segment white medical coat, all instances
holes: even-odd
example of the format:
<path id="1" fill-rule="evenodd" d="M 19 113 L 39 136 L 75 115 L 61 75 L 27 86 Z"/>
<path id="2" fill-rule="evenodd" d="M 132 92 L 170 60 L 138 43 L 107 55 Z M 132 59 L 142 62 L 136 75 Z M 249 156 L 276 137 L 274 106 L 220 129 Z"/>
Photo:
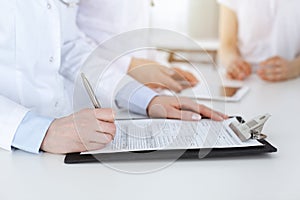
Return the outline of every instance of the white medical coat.
<path id="1" fill-rule="evenodd" d="M 94 47 L 87 42 L 88 40 L 78 29 L 76 23 L 76 17 L 78 6 L 73 6 L 69 7 L 58 0 L 1 0 L 0 7 L 0 148 L 10 150 L 12 141 L 15 133 L 19 125 L 26 114 L 30 110 L 42 116 L 55 118 L 64 116 L 73 112 L 72 105 L 72 93 L 73 83 L 76 78 L 80 68 Z M 77 0 L 65 0 L 65 2 L 73 2 Z M 111 83 L 117 82 L 112 78 Z M 107 96 L 112 96 L 112 94 L 107 94 Z"/>

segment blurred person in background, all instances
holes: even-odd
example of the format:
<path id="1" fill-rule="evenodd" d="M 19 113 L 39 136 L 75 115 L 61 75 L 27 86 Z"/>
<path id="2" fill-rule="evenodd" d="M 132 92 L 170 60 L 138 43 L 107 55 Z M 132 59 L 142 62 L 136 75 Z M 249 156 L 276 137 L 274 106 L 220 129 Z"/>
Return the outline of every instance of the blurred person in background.
<path id="1" fill-rule="evenodd" d="M 279 0 L 218 0 L 221 6 L 220 11 L 220 33 L 221 45 L 220 49 L 221 61 L 226 68 L 228 77 L 232 79 L 243 80 L 250 76 L 252 72 L 256 72 L 259 77 L 264 80 L 273 82 L 286 80 L 295 78 L 300 75 L 300 20 L 299 22 L 300 14 L 299 10 L 300 6 L 300 1 L 296 0 L 285 1 Z"/>
<path id="2" fill-rule="evenodd" d="M 98 45 L 111 38 L 121 33 L 134 30 L 141 28 L 149 28 L 151 19 L 150 12 L 151 14 L 151 7 L 153 7 L 155 2 L 152 0 L 113 0 L 115 1 L 107 0 L 82 0 L 80 3 L 77 19 L 78 26 L 86 35 L 94 40 Z M 154 89 L 158 88 L 169 89 L 179 93 L 184 89 L 195 86 L 198 82 L 197 78 L 193 74 L 175 67 L 169 68 L 155 61 L 145 58 L 146 56 L 138 53 L 132 57 L 122 57 L 123 65 L 118 69 L 126 72 L 131 76 L 140 82 Z"/>

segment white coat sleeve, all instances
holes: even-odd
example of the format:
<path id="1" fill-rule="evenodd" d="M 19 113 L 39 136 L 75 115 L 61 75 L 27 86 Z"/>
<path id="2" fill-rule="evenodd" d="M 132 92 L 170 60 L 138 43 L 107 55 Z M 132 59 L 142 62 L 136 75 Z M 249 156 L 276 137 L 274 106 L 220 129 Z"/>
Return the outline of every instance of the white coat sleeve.
<path id="1" fill-rule="evenodd" d="M 7 150 L 11 150 L 11 147 L 13 139 L 18 128 L 23 119 L 29 110 L 26 108 L 10 100 L 3 96 L 0 96 L 0 143 L 0 147 Z"/>
<path id="2" fill-rule="evenodd" d="M 7 150 L 11 150 L 11 145 L 16 131 L 19 125 L 28 111 L 26 108 L 16 103 L 7 97 L 12 93 L 10 88 L 13 83 L 15 79 L 14 77 L 8 68 L 13 68 L 15 65 L 15 43 L 14 45 L 15 37 L 15 15 L 16 17 L 15 1 L 5 0 L 7 1 L 1 1 L 0 14 L 0 33 L 1 37 L 0 42 L 0 68 L 1 72 L 0 87 L 1 88 L 0 93 L 0 147 Z"/>

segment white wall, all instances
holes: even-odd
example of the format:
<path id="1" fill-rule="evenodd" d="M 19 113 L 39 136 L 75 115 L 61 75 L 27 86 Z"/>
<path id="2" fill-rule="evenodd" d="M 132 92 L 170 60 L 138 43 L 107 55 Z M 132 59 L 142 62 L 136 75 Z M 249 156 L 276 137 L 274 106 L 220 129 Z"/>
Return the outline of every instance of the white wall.
<path id="1" fill-rule="evenodd" d="M 191 36 L 198 39 L 215 38 L 218 36 L 218 6 L 215 0 L 154 0 L 156 6 L 152 8 L 151 17 L 151 23 L 152 27 L 165 28 L 180 32 Z"/>
<path id="2" fill-rule="evenodd" d="M 152 8 L 151 16 L 151 24 L 150 24 L 152 27 L 161 28 L 171 29 L 172 30 L 181 32 L 186 33 L 188 32 L 188 16 L 189 0 L 154 0 L 155 4 L 155 8 Z"/>
<path id="3" fill-rule="evenodd" d="M 189 28 L 188 32 L 192 37 L 201 39 L 206 38 L 217 38 L 218 36 L 218 30 L 219 12 L 219 8 L 217 3 L 216 0 L 188 0 L 190 3 L 189 12 L 190 10 L 189 21 Z"/>

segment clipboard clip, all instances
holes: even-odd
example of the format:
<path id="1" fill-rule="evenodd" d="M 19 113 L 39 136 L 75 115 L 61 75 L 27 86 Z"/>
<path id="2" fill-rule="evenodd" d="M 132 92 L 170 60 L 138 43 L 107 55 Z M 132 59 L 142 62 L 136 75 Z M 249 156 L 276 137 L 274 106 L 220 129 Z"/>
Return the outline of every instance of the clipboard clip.
<path id="1" fill-rule="evenodd" d="M 241 140 L 243 142 L 245 142 L 251 139 L 265 139 L 267 136 L 261 133 L 266 122 L 271 116 L 270 114 L 264 114 L 266 115 L 261 115 L 257 117 L 256 117 L 251 120 L 247 122 L 237 123 L 239 122 L 233 122 L 228 125 Z"/>

